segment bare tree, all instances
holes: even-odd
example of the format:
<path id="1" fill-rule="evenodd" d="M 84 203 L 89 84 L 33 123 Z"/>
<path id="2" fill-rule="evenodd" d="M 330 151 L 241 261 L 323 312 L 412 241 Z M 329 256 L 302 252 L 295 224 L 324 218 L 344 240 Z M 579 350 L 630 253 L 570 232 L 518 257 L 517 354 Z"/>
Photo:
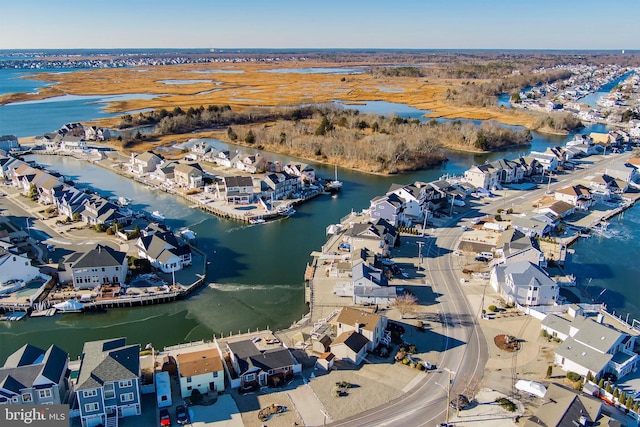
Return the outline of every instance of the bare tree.
<path id="1" fill-rule="evenodd" d="M 418 301 L 416 297 L 412 294 L 406 292 L 401 295 L 398 295 L 395 300 L 391 303 L 391 307 L 396 308 L 400 313 L 403 320 L 407 314 L 415 312 L 414 311 Z"/>

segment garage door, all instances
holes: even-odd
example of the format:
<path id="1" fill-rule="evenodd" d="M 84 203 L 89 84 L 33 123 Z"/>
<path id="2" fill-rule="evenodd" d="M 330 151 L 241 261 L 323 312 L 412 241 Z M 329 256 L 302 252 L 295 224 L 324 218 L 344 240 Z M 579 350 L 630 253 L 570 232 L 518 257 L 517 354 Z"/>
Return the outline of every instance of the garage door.
<path id="1" fill-rule="evenodd" d="M 122 417 L 134 416 L 139 414 L 137 407 L 138 406 L 132 405 L 134 406 L 122 407 Z"/>

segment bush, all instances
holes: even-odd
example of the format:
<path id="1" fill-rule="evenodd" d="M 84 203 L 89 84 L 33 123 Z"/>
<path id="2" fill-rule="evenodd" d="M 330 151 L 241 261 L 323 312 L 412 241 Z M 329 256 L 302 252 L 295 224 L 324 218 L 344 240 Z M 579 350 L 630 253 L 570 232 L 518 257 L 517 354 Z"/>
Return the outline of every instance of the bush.
<path id="1" fill-rule="evenodd" d="M 494 401 L 499 404 L 501 407 L 509 412 L 515 412 L 517 408 L 516 404 L 507 398 L 503 397 L 504 398 L 499 398 Z"/>
<path id="2" fill-rule="evenodd" d="M 582 380 L 582 376 L 575 372 L 569 371 L 568 373 L 567 371 L 566 377 L 570 380 L 574 382 L 580 381 Z"/>
<path id="3" fill-rule="evenodd" d="M 497 313 L 497 307 L 494 305 L 490 305 L 488 308 L 488 310 L 495 313 L 496 311 Z"/>

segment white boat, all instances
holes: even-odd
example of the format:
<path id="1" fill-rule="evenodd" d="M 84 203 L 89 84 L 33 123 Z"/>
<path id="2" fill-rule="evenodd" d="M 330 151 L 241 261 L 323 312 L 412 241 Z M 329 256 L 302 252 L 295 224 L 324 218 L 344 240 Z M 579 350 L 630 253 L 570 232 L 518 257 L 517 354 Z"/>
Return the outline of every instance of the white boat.
<path id="1" fill-rule="evenodd" d="M 294 208 L 292 206 L 288 205 L 282 205 L 278 207 L 277 212 L 279 214 L 283 216 L 287 216 L 287 217 L 292 215 L 296 212 Z"/>
<path id="2" fill-rule="evenodd" d="M 67 300 L 60 303 L 54 304 L 53 306 L 57 311 L 62 312 L 81 312 L 85 306 L 81 302 L 74 300 Z"/>
<path id="3" fill-rule="evenodd" d="M 26 285 L 26 281 L 19 279 L 12 279 L 0 285 L 0 295 L 10 294 L 16 291 L 25 287 Z"/>
<path id="4" fill-rule="evenodd" d="M 156 210 L 151 213 L 151 217 L 157 220 L 163 221 L 165 220 L 165 216 L 160 213 L 160 211 Z"/>
<path id="5" fill-rule="evenodd" d="M 187 228 L 180 232 L 181 237 L 189 241 L 195 240 L 196 238 L 196 233 L 193 231 Z"/>
<path id="6" fill-rule="evenodd" d="M 330 192 L 335 192 L 333 193 L 340 191 L 343 185 L 343 183 L 337 179 L 337 164 L 335 167 L 335 171 L 334 180 L 328 182 L 325 186 L 325 190 L 326 190 Z"/>
<path id="7" fill-rule="evenodd" d="M 122 207 L 128 206 L 131 200 L 125 197 L 121 196 L 119 197 L 118 198 L 118 204 Z"/>
<path id="8" fill-rule="evenodd" d="M 259 218 L 253 218 L 249 219 L 249 223 L 252 224 L 260 224 L 265 223 L 265 222 L 264 218 Z"/>

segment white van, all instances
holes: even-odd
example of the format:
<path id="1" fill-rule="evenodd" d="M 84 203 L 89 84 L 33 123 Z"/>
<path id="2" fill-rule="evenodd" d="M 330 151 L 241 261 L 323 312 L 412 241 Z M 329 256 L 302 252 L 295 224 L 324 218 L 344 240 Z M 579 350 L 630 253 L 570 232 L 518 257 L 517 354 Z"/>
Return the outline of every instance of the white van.
<path id="1" fill-rule="evenodd" d="M 486 258 L 490 260 L 491 260 L 495 257 L 494 256 L 492 252 L 482 252 L 478 253 L 478 256 L 481 256 Z"/>

